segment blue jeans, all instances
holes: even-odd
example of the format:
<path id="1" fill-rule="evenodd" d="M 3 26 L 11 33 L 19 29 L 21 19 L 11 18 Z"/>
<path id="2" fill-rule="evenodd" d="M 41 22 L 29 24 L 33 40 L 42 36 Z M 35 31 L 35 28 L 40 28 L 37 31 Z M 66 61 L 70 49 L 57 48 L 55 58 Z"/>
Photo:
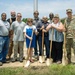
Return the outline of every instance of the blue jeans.
<path id="1" fill-rule="evenodd" d="M 38 43 L 38 36 L 36 36 L 35 41 L 34 53 L 34 55 L 38 55 L 37 45 Z"/>
<path id="2" fill-rule="evenodd" d="M 44 42 L 46 50 L 46 57 L 49 58 L 50 54 L 50 50 L 49 41 L 49 37 L 47 36 L 48 37 L 44 37 Z M 38 40 L 39 46 L 39 56 L 43 55 L 42 54 L 42 36 L 39 36 Z"/>
<path id="3" fill-rule="evenodd" d="M 39 56 L 42 56 L 42 36 L 39 36 L 38 38 L 39 50 Z"/>
<path id="4" fill-rule="evenodd" d="M 44 37 L 44 41 L 46 52 L 46 58 L 49 58 L 50 56 L 50 46 L 49 41 L 49 37 L 47 36 L 48 37 Z"/>
<path id="5" fill-rule="evenodd" d="M 0 62 L 5 62 L 6 60 L 6 56 L 8 52 L 9 44 L 9 37 L 7 36 L 0 36 Z"/>

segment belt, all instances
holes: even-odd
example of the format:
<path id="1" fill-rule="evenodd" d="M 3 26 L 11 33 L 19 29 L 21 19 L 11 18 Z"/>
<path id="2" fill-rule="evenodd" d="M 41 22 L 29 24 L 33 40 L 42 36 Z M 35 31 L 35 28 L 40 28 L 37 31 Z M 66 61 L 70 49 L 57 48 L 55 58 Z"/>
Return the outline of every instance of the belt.
<path id="1" fill-rule="evenodd" d="M 9 35 L 5 36 L 0 35 L 0 37 L 9 37 L 7 36 Z"/>

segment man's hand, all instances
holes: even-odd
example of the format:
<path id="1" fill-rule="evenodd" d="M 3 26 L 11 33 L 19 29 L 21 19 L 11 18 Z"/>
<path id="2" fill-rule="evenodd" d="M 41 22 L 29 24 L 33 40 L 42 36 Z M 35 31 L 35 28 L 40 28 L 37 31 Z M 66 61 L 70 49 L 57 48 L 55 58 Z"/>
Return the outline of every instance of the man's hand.
<path id="1" fill-rule="evenodd" d="M 47 32 L 44 28 L 42 31 L 43 32 Z"/>
<path id="2" fill-rule="evenodd" d="M 40 29 L 40 30 L 44 29 L 44 24 Z"/>
<path id="3" fill-rule="evenodd" d="M 53 24 L 50 26 L 53 28 L 57 27 Z"/>

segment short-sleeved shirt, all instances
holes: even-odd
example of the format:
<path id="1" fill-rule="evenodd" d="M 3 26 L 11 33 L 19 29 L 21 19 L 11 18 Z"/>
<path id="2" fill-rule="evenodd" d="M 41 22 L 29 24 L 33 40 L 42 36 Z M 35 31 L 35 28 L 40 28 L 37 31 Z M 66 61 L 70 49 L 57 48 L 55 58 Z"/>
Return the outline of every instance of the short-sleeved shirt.
<path id="1" fill-rule="evenodd" d="M 44 25 L 44 29 L 46 29 L 46 27 L 50 24 L 48 22 L 44 23 L 43 21 L 40 21 L 37 26 L 37 29 L 39 33 L 38 36 L 42 36 L 42 30 L 39 29 Z M 44 36 L 47 37 L 49 33 L 47 31 L 46 33 L 45 31 Z"/>
<path id="2" fill-rule="evenodd" d="M 14 33 L 13 37 L 13 41 L 24 41 L 24 38 L 23 31 L 26 24 L 25 23 L 21 21 L 22 22 L 14 21 L 11 26 L 11 31 L 12 29 Z"/>
<path id="3" fill-rule="evenodd" d="M 30 37 L 32 37 L 31 47 L 30 45 L 30 47 L 33 48 L 35 47 L 35 38 L 36 40 L 35 35 L 34 33 L 33 36 L 32 35 L 32 31 L 35 30 L 37 33 L 37 30 L 35 26 L 33 24 L 32 26 L 26 25 L 23 31 L 24 32 Z M 30 42 L 30 38 L 29 40 L 26 36 L 26 46 L 28 49 Z"/>
<path id="4" fill-rule="evenodd" d="M 8 36 L 9 34 L 10 26 L 9 22 L 0 20 L 0 36 Z"/>
<path id="5" fill-rule="evenodd" d="M 33 21 L 33 25 L 37 26 L 40 21 L 41 21 L 39 17 L 38 18 L 34 18 Z"/>

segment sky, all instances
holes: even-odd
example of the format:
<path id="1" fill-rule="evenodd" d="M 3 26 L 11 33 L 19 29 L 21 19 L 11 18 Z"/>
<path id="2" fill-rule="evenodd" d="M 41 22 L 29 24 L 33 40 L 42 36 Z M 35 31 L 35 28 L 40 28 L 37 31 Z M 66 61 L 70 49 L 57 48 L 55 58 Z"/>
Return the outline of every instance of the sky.
<path id="1" fill-rule="evenodd" d="M 60 18 L 62 18 L 66 17 L 66 9 L 71 8 L 73 10 L 73 14 L 75 14 L 75 0 L 38 0 L 38 6 L 39 16 L 41 19 L 44 15 L 45 16 L 49 17 L 49 13 L 52 12 L 55 14 L 59 14 Z M 30 18 L 28 17 L 33 18 L 34 6 L 34 0 L 0 0 L 0 14 L 4 12 L 7 14 L 7 18 L 11 17 L 10 16 L 10 12 L 13 10 L 16 11 L 17 14 L 19 12 L 22 13 L 22 18 Z"/>

